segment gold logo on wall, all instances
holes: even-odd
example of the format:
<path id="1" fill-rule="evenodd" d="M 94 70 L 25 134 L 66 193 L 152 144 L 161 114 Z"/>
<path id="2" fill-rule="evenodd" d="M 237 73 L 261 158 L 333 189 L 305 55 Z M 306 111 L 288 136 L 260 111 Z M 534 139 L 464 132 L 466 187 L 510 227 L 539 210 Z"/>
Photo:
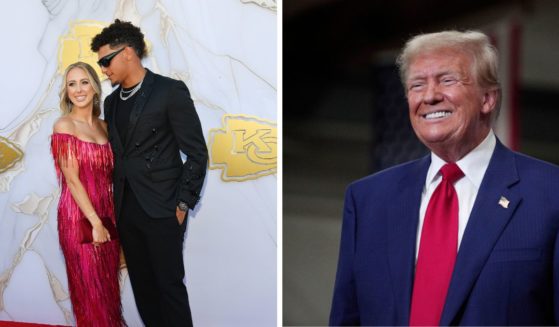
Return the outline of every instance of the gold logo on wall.
<path id="1" fill-rule="evenodd" d="M 102 73 L 97 63 L 97 54 L 91 51 L 90 47 L 92 38 L 99 33 L 107 24 L 101 22 L 90 20 L 80 20 L 72 23 L 69 31 L 65 36 L 61 37 L 60 42 L 58 58 L 58 70 L 60 74 L 63 74 L 65 69 L 71 64 L 77 61 L 85 62 L 89 64 L 94 68 L 101 79 L 102 80 L 106 78 Z"/>
<path id="2" fill-rule="evenodd" d="M 23 153 L 15 144 L 11 142 L 6 138 L 0 137 L 0 173 L 2 173 L 13 167 L 15 164 L 23 158 Z"/>
<path id="3" fill-rule="evenodd" d="M 231 115 L 227 114 L 222 117 L 222 121 L 223 129 L 210 129 L 210 169 L 222 169 L 222 173 L 221 177 L 223 181 L 243 181 L 257 178 L 276 173 L 277 163 L 277 130 L 276 123 L 255 117 L 246 115 Z"/>

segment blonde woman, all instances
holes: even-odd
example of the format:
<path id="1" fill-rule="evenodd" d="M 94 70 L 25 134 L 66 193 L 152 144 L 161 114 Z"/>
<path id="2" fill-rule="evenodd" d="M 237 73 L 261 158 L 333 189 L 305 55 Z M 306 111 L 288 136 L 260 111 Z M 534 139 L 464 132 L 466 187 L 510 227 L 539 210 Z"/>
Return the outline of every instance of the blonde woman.
<path id="1" fill-rule="evenodd" d="M 51 148 L 58 179 L 61 186 L 61 195 L 58 207 L 58 223 L 59 241 L 65 258 L 71 302 L 77 326 L 120 326 L 125 325 L 122 316 L 118 278 L 119 258 L 119 242 L 116 235 L 112 188 L 113 155 L 108 140 L 106 123 L 99 118 L 101 89 L 99 78 L 91 66 L 82 62 L 76 62 L 68 67 L 64 74 L 62 89 L 60 95 L 60 105 L 63 115 L 54 125 L 51 141 Z"/>

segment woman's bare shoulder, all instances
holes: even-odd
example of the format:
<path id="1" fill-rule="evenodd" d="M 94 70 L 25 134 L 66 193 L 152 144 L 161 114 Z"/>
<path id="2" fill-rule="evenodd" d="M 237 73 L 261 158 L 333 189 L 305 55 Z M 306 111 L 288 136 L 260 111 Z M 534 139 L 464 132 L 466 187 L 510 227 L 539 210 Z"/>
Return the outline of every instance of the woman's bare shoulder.
<path id="1" fill-rule="evenodd" d="M 102 119 L 98 118 L 97 118 L 100 125 L 105 133 L 106 135 L 108 132 L 108 125 L 106 121 Z"/>
<path id="2" fill-rule="evenodd" d="M 53 132 L 56 133 L 62 133 L 74 135 L 75 130 L 75 126 L 72 120 L 67 116 L 63 116 L 58 119 L 53 126 Z"/>

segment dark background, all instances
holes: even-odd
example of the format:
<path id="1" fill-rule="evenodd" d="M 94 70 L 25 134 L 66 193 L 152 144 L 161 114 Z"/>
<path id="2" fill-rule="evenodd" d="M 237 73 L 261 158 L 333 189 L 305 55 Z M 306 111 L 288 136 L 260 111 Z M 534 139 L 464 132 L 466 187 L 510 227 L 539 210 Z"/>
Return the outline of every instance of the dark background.
<path id="1" fill-rule="evenodd" d="M 283 6 L 283 325 L 327 325 L 338 253 L 344 191 L 348 183 L 383 168 L 421 156 L 427 151 L 416 139 L 408 121 L 407 107 L 394 61 L 405 41 L 415 34 L 447 29 L 492 31 L 516 25 L 520 38 L 519 48 L 518 81 L 515 96 L 518 101 L 518 151 L 559 164 L 559 112 L 557 105 L 559 88 L 559 2 L 551 0 L 515 1 L 463 0 L 448 1 L 431 0 L 284 0 Z"/>

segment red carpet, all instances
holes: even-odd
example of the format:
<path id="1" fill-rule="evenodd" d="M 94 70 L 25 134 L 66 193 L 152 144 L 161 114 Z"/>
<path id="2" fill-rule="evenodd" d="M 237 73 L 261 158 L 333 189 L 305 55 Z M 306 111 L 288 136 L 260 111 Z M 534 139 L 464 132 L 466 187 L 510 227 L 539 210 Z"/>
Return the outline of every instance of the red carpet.
<path id="1" fill-rule="evenodd" d="M 0 321 L 0 327 L 64 327 L 66 326 L 56 325 L 36 324 L 34 323 L 24 323 L 14 322 Z"/>

